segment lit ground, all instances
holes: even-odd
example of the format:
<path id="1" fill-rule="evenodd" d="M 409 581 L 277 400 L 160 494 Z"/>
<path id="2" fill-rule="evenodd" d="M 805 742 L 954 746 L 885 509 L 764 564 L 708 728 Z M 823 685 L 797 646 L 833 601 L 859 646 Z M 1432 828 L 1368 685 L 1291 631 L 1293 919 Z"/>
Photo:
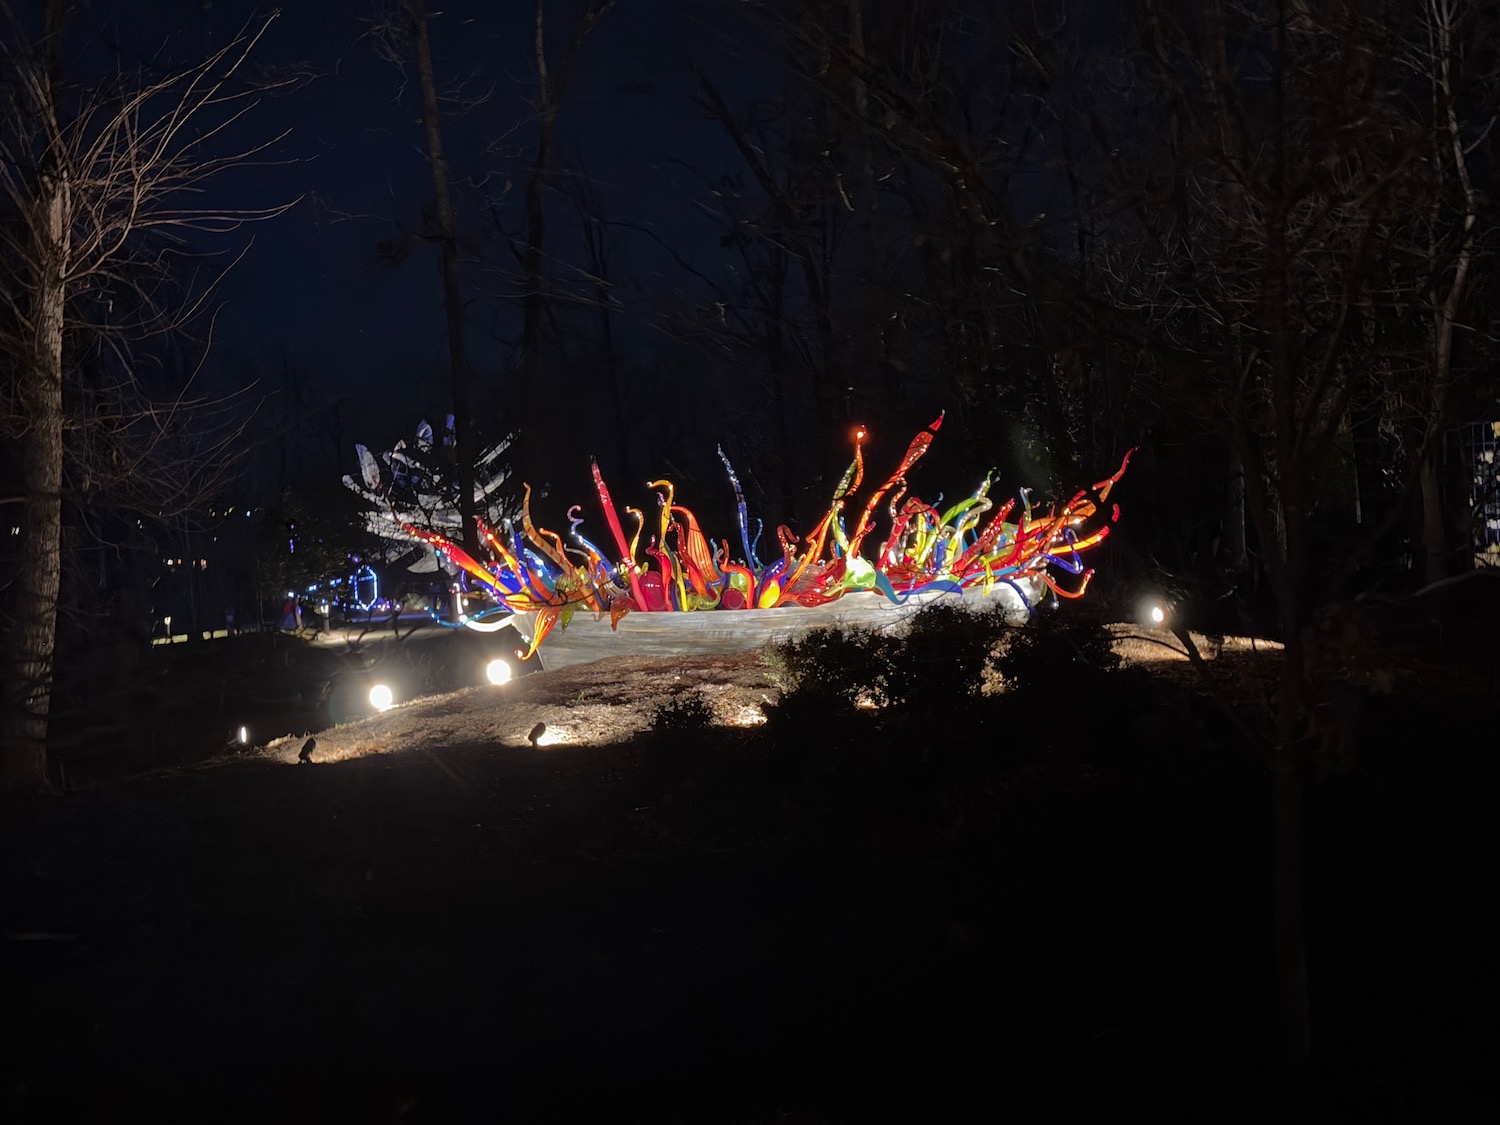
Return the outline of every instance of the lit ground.
<path id="1" fill-rule="evenodd" d="M 525 747 L 537 723 L 546 724 L 539 746 L 585 746 L 621 742 L 647 729 L 655 711 L 678 693 L 694 691 L 710 703 L 722 724 L 744 726 L 760 722 L 764 703 L 776 701 L 780 694 L 774 674 L 759 650 L 736 655 L 676 657 L 621 657 L 527 675 L 501 687 L 483 686 L 423 698 L 376 716 L 317 732 L 316 760 L 323 762 L 442 746 Z M 1189 687 L 1229 689 L 1238 695 L 1274 680 L 1278 644 L 1230 636 L 1217 642 L 1197 634 L 1193 638 L 1209 667 L 1207 674 L 1191 666 L 1181 643 L 1167 631 L 1117 624 L 1115 647 L 1125 665 L 1145 665 Z M 300 734 L 273 740 L 258 755 L 294 765 L 305 738 Z"/>

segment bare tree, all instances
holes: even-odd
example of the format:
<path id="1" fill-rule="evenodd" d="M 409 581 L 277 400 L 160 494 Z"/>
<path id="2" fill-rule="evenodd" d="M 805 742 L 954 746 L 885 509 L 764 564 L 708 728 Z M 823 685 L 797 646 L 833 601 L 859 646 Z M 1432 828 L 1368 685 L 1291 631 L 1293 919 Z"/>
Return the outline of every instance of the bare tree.
<path id="1" fill-rule="evenodd" d="M 43 786 L 61 572 L 69 386 L 78 364 L 68 345 L 72 328 L 86 324 L 90 300 L 124 290 L 133 295 L 137 326 L 162 330 L 196 312 L 194 303 L 168 305 L 154 280 L 169 276 L 173 242 L 197 232 L 222 233 L 285 209 L 226 209 L 205 205 L 203 192 L 212 176 L 250 160 L 266 146 L 234 147 L 232 132 L 264 88 L 243 83 L 246 59 L 270 21 L 247 31 L 196 65 L 164 77 L 125 73 L 90 91 L 65 86 L 63 58 L 64 2 L 49 0 L 40 37 L 34 39 L 7 10 L 15 34 L 0 53 L 0 79 L 8 88 L 0 129 L 0 196 L 7 212 L 1 231 L 0 338 L 7 370 L 4 424 L 21 453 L 21 549 L 6 592 L 11 610 L 1 655 L 6 691 L 0 722 L 0 790 Z M 95 446 L 121 480 L 139 477 L 143 447 L 165 454 L 169 435 L 180 433 L 186 398 L 173 405 L 94 421 Z M 176 504 L 199 496 L 206 480 L 189 470 L 175 479 Z"/>
<path id="2" fill-rule="evenodd" d="M 449 388 L 454 414 L 453 449 L 459 486 L 458 500 L 462 518 L 458 538 L 469 552 L 477 553 L 479 541 L 475 522 L 473 426 L 471 395 L 472 373 L 467 355 L 465 305 L 460 279 L 460 251 L 449 168 L 442 137 L 440 99 L 429 33 L 430 17 L 424 0 L 399 0 L 399 8 L 372 23 L 369 36 L 378 54 L 404 74 L 409 62 L 416 66 L 429 165 L 433 180 L 433 204 L 430 216 L 431 229 L 422 233 L 439 244 L 441 255 L 441 273 L 449 357 Z"/>
<path id="3" fill-rule="evenodd" d="M 804 351 L 814 415 L 828 436 L 813 442 L 822 455 L 814 464 L 821 474 L 832 472 L 842 454 L 835 443 L 843 441 L 843 425 L 851 420 L 850 389 L 842 373 L 843 348 L 834 309 L 834 266 L 844 222 L 835 202 L 836 190 L 819 168 L 817 149 L 824 147 L 802 127 L 802 114 L 786 113 L 791 122 L 773 141 L 757 120 L 742 122 L 707 75 L 700 70 L 694 75 L 698 98 L 707 113 L 718 121 L 738 151 L 768 204 L 764 213 L 731 234 L 743 257 L 749 231 L 763 244 L 770 269 L 768 277 L 774 298 L 765 303 L 773 333 L 784 329 L 786 273 L 778 272 L 782 262 L 798 271 L 806 310 L 814 327 Z M 773 379 L 781 416 L 787 411 L 782 372 L 773 366 Z M 767 340 L 773 365 L 781 356 L 781 340 Z"/>
<path id="4" fill-rule="evenodd" d="M 1462 119 L 1461 70 L 1464 61 L 1460 36 L 1478 14 L 1464 0 L 1426 0 L 1424 11 L 1427 35 L 1411 49 L 1412 69 L 1430 88 L 1429 150 L 1425 164 L 1428 205 L 1419 215 L 1422 234 L 1415 247 L 1421 276 L 1426 281 L 1424 330 L 1426 378 L 1418 382 L 1427 391 L 1421 412 L 1436 428 L 1451 424 L 1455 383 L 1455 341 L 1463 321 L 1480 230 L 1480 197 L 1469 168 L 1473 151 L 1487 136 L 1497 120 L 1493 112 L 1467 136 Z M 1422 448 L 1419 472 L 1425 581 L 1439 582 L 1450 573 L 1449 532 L 1439 480 L 1439 443 L 1429 438 Z"/>
<path id="5" fill-rule="evenodd" d="M 922 404 L 947 407 L 960 456 L 981 464 L 992 464 L 996 432 L 1028 435 L 1013 468 L 1046 474 L 1077 457 L 1081 396 L 1075 391 L 1079 333 L 1093 326 L 1054 244 L 1062 226 L 1026 206 L 1051 173 L 1045 139 L 1057 119 L 1049 92 L 1055 53 L 1072 50 L 1079 36 L 1065 20 L 1054 25 L 1053 5 L 980 5 L 957 0 L 917 5 L 869 5 L 856 0 L 748 0 L 739 7 L 774 35 L 791 73 L 789 107 L 818 143 L 784 155 L 830 207 L 820 227 L 838 232 L 841 255 L 820 287 L 832 313 L 825 337 L 836 346 L 827 380 L 838 406 L 866 417 Z M 790 236 L 784 245 L 804 270 L 823 248 L 813 237 L 811 256 Z M 721 121 L 709 90 L 699 100 Z M 767 156 L 758 150 L 750 167 L 767 166 Z M 793 210 L 806 243 L 808 220 Z"/>
<path id="6" fill-rule="evenodd" d="M 547 0 L 536 0 L 533 47 L 536 88 L 534 105 L 537 131 L 524 191 L 524 236 L 511 240 L 511 249 L 521 269 L 522 325 L 515 366 L 519 384 L 511 398 L 518 408 L 522 443 L 520 460 L 524 475 L 542 487 L 557 469 L 548 452 L 548 442 L 541 433 L 528 434 L 524 428 L 535 419 L 544 418 L 556 392 L 546 367 L 547 343 L 545 328 L 552 311 L 549 305 L 550 291 L 545 267 L 547 232 L 545 193 L 553 177 L 557 128 L 571 81 L 588 37 L 612 7 L 614 0 L 588 0 L 558 60 L 550 60 L 547 42 Z"/>
<path id="7" fill-rule="evenodd" d="M 1413 30 L 1347 2 L 1311 6 L 1219 1 L 1189 5 L 1153 0 L 1141 9 L 1142 72 L 1125 61 L 1097 78 L 1107 97 L 1084 111 L 1116 215 L 1101 239 L 1096 272 L 1112 309 L 1110 323 L 1162 385 L 1222 436 L 1243 472 L 1243 498 L 1275 604 L 1285 654 L 1262 745 L 1272 783 L 1274 931 L 1282 1060 L 1292 1070 L 1306 1066 L 1312 1046 L 1303 885 L 1307 787 L 1318 774 L 1342 767 L 1349 748 L 1330 698 L 1341 633 L 1335 582 L 1339 562 L 1320 554 L 1314 530 L 1327 515 L 1327 468 L 1337 462 L 1357 404 L 1386 394 L 1395 371 L 1427 408 L 1415 438 L 1413 468 L 1426 458 L 1441 430 L 1447 361 L 1473 240 L 1474 197 L 1461 189 L 1457 208 L 1430 173 L 1435 137 L 1444 138 L 1449 184 L 1465 184 L 1461 148 L 1440 111 L 1435 122 L 1399 64 L 1401 34 Z M 1429 222 L 1435 252 L 1425 279 L 1399 264 L 1414 212 Z M 1431 105 L 1444 106 L 1443 74 L 1454 49 L 1433 16 Z M 1433 326 L 1426 345 L 1414 347 L 1401 326 L 1416 307 L 1426 308 Z"/>
<path id="8" fill-rule="evenodd" d="M 634 479 L 630 467 L 631 412 L 615 338 L 615 318 L 620 309 L 618 268 L 616 251 L 620 232 L 616 224 L 611 223 L 603 196 L 587 173 L 581 156 L 573 159 L 578 174 L 565 186 L 565 193 L 574 201 L 585 258 L 576 278 L 577 299 L 591 307 L 597 321 L 597 353 L 611 413 L 604 439 L 614 456 L 604 460 L 606 475 L 621 479 Z"/>

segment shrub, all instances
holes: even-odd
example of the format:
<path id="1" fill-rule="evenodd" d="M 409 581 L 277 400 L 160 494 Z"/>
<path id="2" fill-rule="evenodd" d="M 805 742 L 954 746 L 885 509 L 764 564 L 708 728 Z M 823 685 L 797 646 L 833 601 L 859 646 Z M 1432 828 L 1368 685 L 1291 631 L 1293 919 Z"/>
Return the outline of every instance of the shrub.
<path id="1" fill-rule="evenodd" d="M 799 638 L 771 646 L 770 659 L 784 696 L 801 696 L 845 711 L 863 704 L 883 705 L 891 701 L 899 678 L 896 672 L 900 646 L 899 639 L 861 628 L 828 627 L 811 630 Z"/>
<path id="2" fill-rule="evenodd" d="M 1036 615 L 1026 627 L 1015 631 L 992 664 L 1008 691 L 1047 696 L 1075 689 L 1082 684 L 1096 684 L 1102 676 L 1119 668 L 1120 659 L 1113 649 L 1113 637 L 1102 623 L 1089 617 L 1064 611 Z"/>
<path id="3" fill-rule="evenodd" d="M 701 733 L 715 724 L 716 716 L 713 707 L 700 692 L 679 690 L 673 692 L 666 702 L 656 708 L 650 719 L 650 731 L 657 735 L 677 735 Z"/>
<path id="4" fill-rule="evenodd" d="M 864 629 L 815 629 L 799 639 L 774 646 L 771 657 L 785 695 L 807 697 L 845 709 L 862 705 L 884 708 L 946 709 L 961 704 L 980 693 L 986 672 L 1001 641 L 1012 631 L 999 612 L 977 612 L 957 603 L 939 603 L 916 612 L 901 635 L 887 635 Z"/>
<path id="5" fill-rule="evenodd" d="M 996 610 L 972 610 L 959 603 L 943 602 L 924 608 L 914 617 L 900 642 L 893 694 L 900 703 L 924 710 L 947 709 L 967 703 L 979 694 L 1001 644 L 1017 630 L 1007 624 L 1003 613 Z"/>

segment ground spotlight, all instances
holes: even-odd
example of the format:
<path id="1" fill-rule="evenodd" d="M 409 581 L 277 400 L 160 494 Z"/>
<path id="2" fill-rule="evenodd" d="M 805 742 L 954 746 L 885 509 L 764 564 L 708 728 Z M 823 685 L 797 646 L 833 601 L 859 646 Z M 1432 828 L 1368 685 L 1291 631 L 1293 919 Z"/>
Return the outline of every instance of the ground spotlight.
<path id="1" fill-rule="evenodd" d="M 369 691 L 369 701 L 372 707 L 381 712 L 388 710 L 394 705 L 394 693 L 387 684 L 375 684 Z"/>
<path id="2" fill-rule="evenodd" d="M 1153 624 L 1160 625 L 1164 623 L 1166 618 L 1166 613 L 1164 608 L 1159 604 L 1154 604 L 1150 607 L 1149 616 Z"/>
<path id="3" fill-rule="evenodd" d="M 239 746 L 248 746 L 250 740 L 247 726 L 242 725 L 237 728 L 235 740 Z"/>
<path id="4" fill-rule="evenodd" d="M 509 682 L 512 677 L 512 669 L 508 662 L 500 658 L 495 658 L 486 665 L 486 675 L 489 682 L 496 685 L 501 685 Z"/>

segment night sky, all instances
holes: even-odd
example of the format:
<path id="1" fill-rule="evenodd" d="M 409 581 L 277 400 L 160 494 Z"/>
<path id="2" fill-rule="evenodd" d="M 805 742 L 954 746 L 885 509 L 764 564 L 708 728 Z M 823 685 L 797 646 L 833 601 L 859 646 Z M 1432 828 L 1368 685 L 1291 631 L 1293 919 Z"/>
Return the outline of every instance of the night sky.
<path id="1" fill-rule="evenodd" d="M 307 75 L 294 90 L 268 94 L 236 135 L 252 141 L 288 134 L 268 151 L 265 166 L 228 173 L 214 185 L 219 198 L 258 207 L 299 200 L 287 215 L 246 228 L 225 250 L 253 236 L 253 247 L 222 284 L 208 369 L 227 382 L 277 388 L 288 370 L 305 382 L 304 394 L 379 400 L 369 424 L 412 426 L 448 377 L 437 247 L 418 245 L 399 266 L 381 258 L 379 247 L 417 228 L 432 189 L 414 67 L 403 77 L 367 39 L 370 20 L 387 7 L 376 0 L 303 0 L 286 5 L 251 58 L 256 67 Z M 743 94 L 764 80 L 753 52 L 733 49 L 747 26 L 727 32 L 703 26 L 703 5 L 681 0 L 631 0 L 611 8 L 586 44 L 564 101 L 553 168 L 586 179 L 611 219 L 639 223 L 704 272 L 722 268 L 715 223 L 694 201 L 708 193 L 704 181 L 737 169 L 740 160 L 716 126 L 692 102 L 690 66 L 703 65 L 723 88 Z M 469 307 L 469 351 L 478 379 L 499 377 L 518 331 L 513 257 L 496 229 L 496 218 L 513 237 L 523 221 L 523 194 L 534 137 L 533 3 L 460 0 L 432 7 L 431 34 L 438 85 L 487 99 L 474 109 L 449 111 L 442 121 L 461 237 L 471 240 L 464 278 Z M 234 0 L 159 0 L 155 3 L 82 3 L 75 15 L 77 43 L 95 45 L 107 34 L 143 53 L 185 62 L 202 57 L 268 8 Z M 647 360 L 660 341 L 646 325 L 652 304 L 671 297 L 687 276 L 649 234 L 620 231 L 615 237 L 622 307 L 617 344 L 627 356 Z M 555 190 L 548 196 L 550 271 L 566 278 L 579 240 L 577 211 Z M 556 67 L 582 4 L 549 3 L 548 51 Z"/>
<path id="2" fill-rule="evenodd" d="M 586 40 L 561 103 L 544 193 L 548 338 L 566 357 L 542 379 L 566 379 L 543 412 L 512 410 L 524 288 L 517 255 L 526 243 L 525 195 L 537 138 L 534 0 L 428 5 L 434 65 L 456 217 L 476 434 L 482 445 L 520 427 L 517 476 L 570 501 L 592 495 L 586 467 L 593 454 L 631 481 L 669 473 L 696 494 L 723 487 L 715 446 L 723 441 L 769 520 L 815 518 L 842 468 L 853 424 L 871 425 L 870 456 L 892 464 L 913 434 L 964 397 L 942 381 L 929 324 L 912 331 L 911 353 L 883 368 L 867 294 L 872 277 L 858 235 L 828 254 L 837 296 L 838 363 L 850 369 L 849 406 L 815 405 L 810 374 L 799 366 L 784 409 L 774 408 L 763 340 L 739 351 L 723 342 L 760 315 L 751 292 L 778 237 L 766 197 L 744 155 L 695 92 L 694 69 L 706 74 L 753 145 L 761 125 L 774 176 L 818 179 L 817 153 L 796 148 L 816 134 L 799 115 L 810 93 L 776 34 L 754 23 L 749 6 L 722 0 L 618 0 Z M 187 246 L 201 278 L 244 255 L 222 280 L 174 367 L 188 371 L 203 354 L 203 384 L 220 395 L 246 388 L 263 403 L 254 441 L 279 445 L 272 468 L 249 491 L 283 488 L 289 451 L 314 445 L 287 422 L 337 405 L 336 433 L 301 475 L 334 482 L 354 468 L 353 442 L 381 449 L 452 409 L 439 245 L 416 236 L 434 193 L 415 64 L 399 70 L 379 52 L 370 31 L 398 0 L 306 0 L 285 5 L 249 58 L 247 81 L 286 79 L 216 143 L 223 149 L 270 144 L 254 166 L 232 169 L 209 183 L 212 206 L 289 209 L 281 216 Z M 80 0 L 71 10 L 65 49 L 68 73 L 83 83 L 104 79 L 118 66 L 167 69 L 197 63 L 273 10 L 253 0 Z M 936 488 L 971 487 L 991 463 L 1029 487 L 1051 475 L 1037 435 L 1014 411 L 992 427 L 983 452 L 955 420 L 926 464 Z M 985 120 L 965 123 L 990 149 L 1023 152 L 1000 190 L 1015 213 L 1069 240 L 1060 178 L 1033 149 L 1015 143 L 1031 126 L 986 91 Z M 596 294 L 586 279 L 585 231 L 601 216 L 611 262 L 610 386 L 625 402 L 591 403 L 582 379 L 600 396 Z M 895 252 L 888 284 L 918 288 L 933 269 L 917 229 L 923 220 L 897 188 L 886 224 Z M 547 0 L 547 53 L 554 80 L 586 5 L 584 0 Z M 982 53 L 1000 49 L 986 20 L 956 50 L 968 81 L 990 82 Z M 785 295 L 790 320 L 813 320 L 796 267 Z M 824 231 L 836 242 L 845 216 L 823 182 Z M 810 322 L 785 353 L 817 346 Z M 545 441 L 551 464 L 526 463 Z M 926 172 L 902 172 L 920 195 Z M 40 0 L 30 0 L 31 26 L 41 29 Z M 792 429 L 771 442 L 773 418 Z M 748 263 L 727 230 L 750 245 Z"/>

